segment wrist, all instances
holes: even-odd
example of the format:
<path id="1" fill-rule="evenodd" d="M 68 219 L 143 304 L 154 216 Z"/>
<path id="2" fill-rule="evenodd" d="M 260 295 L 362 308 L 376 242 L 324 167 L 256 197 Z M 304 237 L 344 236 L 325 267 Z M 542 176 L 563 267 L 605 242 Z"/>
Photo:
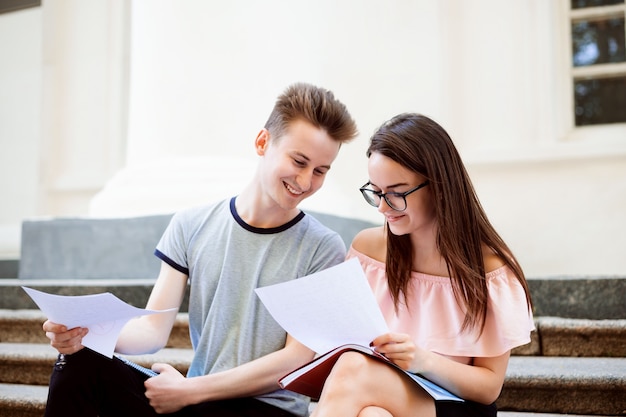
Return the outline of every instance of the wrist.
<path id="1" fill-rule="evenodd" d="M 416 356 L 411 365 L 410 372 L 418 374 L 426 374 L 430 372 L 433 367 L 432 363 L 433 361 L 432 357 L 433 353 L 420 349 Z"/>

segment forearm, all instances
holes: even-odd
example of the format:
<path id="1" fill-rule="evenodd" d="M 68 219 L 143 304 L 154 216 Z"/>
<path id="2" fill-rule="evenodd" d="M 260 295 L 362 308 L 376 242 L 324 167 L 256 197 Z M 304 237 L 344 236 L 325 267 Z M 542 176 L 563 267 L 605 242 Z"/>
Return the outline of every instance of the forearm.
<path id="1" fill-rule="evenodd" d="M 170 312 L 136 318 L 130 321 L 124 326 L 116 344 L 115 352 L 133 355 L 138 354 L 153 353 L 163 348 L 167 342 L 176 317 L 177 310 Z"/>
<path id="2" fill-rule="evenodd" d="M 493 403 L 499 395 L 502 387 L 509 356 L 508 352 L 500 357 L 492 358 L 475 358 L 473 364 L 468 365 L 460 363 L 428 351 L 428 359 L 423 361 L 424 368 L 419 371 L 423 376 L 463 398 L 469 400 L 485 404 Z"/>
<path id="3" fill-rule="evenodd" d="M 278 380 L 287 373 L 311 360 L 315 353 L 300 345 L 287 347 L 258 359 L 229 370 L 200 377 L 188 378 L 185 389 L 188 390 L 189 396 L 188 404 L 231 398 L 250 397 L 274 391 L 279 389 Z"/>
<path id="4" fill-rule="evenodd" d="M 164 262 L 162 262 L 159 276 L 153 288 L 146 306 L 149 310 L 173 310 L 167 312 L 141 316 L 130 321 L 123 328 L 116 345 L 116 351 L 125 354 L 137 354 L 152 353 L 162 348 L 166 345 L 178 311 L 183 299 L 187 284 L 187 276 L 174 269 Z"/>

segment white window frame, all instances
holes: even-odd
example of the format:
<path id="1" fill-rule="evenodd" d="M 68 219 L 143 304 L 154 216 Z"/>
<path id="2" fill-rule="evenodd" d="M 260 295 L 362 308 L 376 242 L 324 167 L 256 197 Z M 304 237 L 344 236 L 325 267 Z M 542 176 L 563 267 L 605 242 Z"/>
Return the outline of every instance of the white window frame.
<path id="1" fill-rule="evenodd" d="M 561 12 L 562 20 L 561 31 L 562 55 L 560 61 L 561 74 L 567 74 L 567 77 L 560 77 L 563 81 L 558 87 L 561 91 L 560 95 L 564 110 L 562 122 L 564 130 L 561 141 L 572 142 L 582 145 L 592 153 L 613 154 L 617 153 L 626 154 L 626 123 L 619 123 L 579 126 L 575 126 L 574 107 L 574 96 L 573 85 L 575 79 L 589 77 L 596 78 L 626 75 L 626 62 L 622 63 L 599 64 L 582 67 L 574 67 L 572 60 L 572 46 L 571 25 L 573 21 L 598 17 L 609 17 L 626 16 L 626 3 L 622 4 L 582 9 L 571 9 L 570 0 L 561 0 Z"/>

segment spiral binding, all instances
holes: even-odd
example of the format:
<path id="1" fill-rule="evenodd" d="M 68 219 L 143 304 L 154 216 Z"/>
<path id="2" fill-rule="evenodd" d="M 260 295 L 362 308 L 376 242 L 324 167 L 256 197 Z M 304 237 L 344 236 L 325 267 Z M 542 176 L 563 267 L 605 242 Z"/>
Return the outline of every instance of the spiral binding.
<path id="1" fill-rule="evenodd" d="M 127 365 L 136 370 L 149 377 L 157 376 L 159 374 L 158 373 L 152 370 L 142 366 L 136 363 L 131 361 L 128 359 L 121 356 L 114 356 L 117 358 Z"/>

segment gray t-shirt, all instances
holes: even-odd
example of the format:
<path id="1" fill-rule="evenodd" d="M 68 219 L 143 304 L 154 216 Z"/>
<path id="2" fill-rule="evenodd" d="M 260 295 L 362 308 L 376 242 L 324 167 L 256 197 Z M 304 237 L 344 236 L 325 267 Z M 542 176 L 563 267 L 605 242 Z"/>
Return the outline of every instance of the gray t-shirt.
<path id="1" fill-rule="evenodd" d="M 190 283 L 189 316 L 190 335 L 195 354 L 187 376 L 193 377 L 227 370 L 279 350 L 285 346 L 286 333 L 273 319 L 254 292 L 255 288 L 271 285 L 302 277 L 337 264 L 345 260 L 345 245 L 340 236 L 309 215 L 302 213 L 291 221 L 277 228 L 259 229 L 247 224 L 237 215 L 233 198 L 212 205 L 186 209 L 175 214 L 157 246 L 155 254 L 174 268 L 188 275 Z M 298 415 L 307 415 L 308 399 L 292 392 L 279 389 L 256 398 Z"/>

